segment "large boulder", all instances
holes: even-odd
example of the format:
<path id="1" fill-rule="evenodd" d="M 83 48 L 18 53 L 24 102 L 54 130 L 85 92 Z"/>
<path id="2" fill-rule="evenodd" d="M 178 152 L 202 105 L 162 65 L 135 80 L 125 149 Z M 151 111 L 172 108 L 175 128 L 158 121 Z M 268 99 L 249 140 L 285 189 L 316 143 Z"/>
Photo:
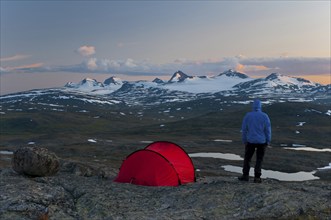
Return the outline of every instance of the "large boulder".
<path id="1" fill-rule="evenodd" d="M 38 177 L 46 176 L 50 176 L 55 174 L 59 171 L 60 167 L 59 160 L 55 154 L 49 151 L 45 148 L 35 147 L 24 147 L 15 151 L 13 156 L 12 163 L 12 167 L 17 173 L 32 176 L 40 176 Z"/>

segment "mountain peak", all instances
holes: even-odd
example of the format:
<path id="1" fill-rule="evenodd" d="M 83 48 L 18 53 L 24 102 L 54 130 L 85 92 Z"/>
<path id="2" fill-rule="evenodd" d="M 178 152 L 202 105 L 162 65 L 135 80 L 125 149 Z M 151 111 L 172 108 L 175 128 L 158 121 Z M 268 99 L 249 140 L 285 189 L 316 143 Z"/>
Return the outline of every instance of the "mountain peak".
<path id="1" fill-rule="evenodd" d="M 165 82 L 163 80 L 159 78 L 155 78 L 152 82 L 159 84 L 161 84 Z"/>
<path id="2" fill-rule="evenodd" d="M 88 77 L 86 78 L 85 78 L 81 81 L 82 83 L 91 82 L 98 82 L 96 80 Z"/>
<path id="3" fill-rule="evenodd" d="M 301 84 L 312 85 L 317 84 L 309 80 L 307 80 L 303 78 L 294 77 L 283 75 L 279 73 L 273 73 L 271 74 L 265 78 L 265 80 L 270 81 L 275 81 L 277 80 L 285 83 L 296 84 Z"/>
<path id="4" fill-rule="evenodd" d="M 242 73 L 235 71 L 231 69 L 230 69 L 226 71 L 225 71 L 217 76 L 223 76 L 232 77 L 244 79 L 249 78 L 248 76 Z"/>
<path id="5" fill-rule="evenodd" d="M 100 86 L 103 87 L 103 84 L 99 82 L 95 79 L 87 78 L 83 79 L 79 84 L 80 85 L 88 87 Z"/>
<path id="6" fill-rule="evenodd" d="M 279 79 L 280 78 L 285 76 L 279 73 L 272 73 L 264 79 L 272 81 L 271 80 Z"/>
<path id="7" fill-rule="evenodd" d="M 67 82 L 64 87 L 70 88 L 74 88 L 77 87 L 77 84 L 73 82 Z"/>
<path id="8" fill-rule="evenodd" d="M 113 84 L 117 85 L 121 84 L 121 79 L 114 76 L 113 76 L 109 78 L 104 81 L 105 86 L 106 85 L 110 85 Z"/>
<path id="9" fill-rule="evenodd" d="M 272 95 L 278 94 L 282 94 L 282 95 L 291 93 L 296 94 L 302 94 L 316 91 L 316 90 L 321 88 L 321 85 L 302 78 L 293 77 L 284 75 L 279 73 L 272 73 L 266 77 L 253 80 L 243 83 L 237 85 L 236 87 L 239 88 L 247 93 L 254 93 L 258 91 L 261 94 Z"/>
<path id="10" fill-rule="evenodd" d="M 168 81 L 169 83 L 178 82 L 182 82 L 186 79 L 188 78 L 192 78 L 192 76 L 188 76 L 188 75 L 179 70 L 178 71 L 174 73 L 170 80 Z"/>
<path id="11" fill-rule="evenodd" d="M 142 89 L 147 88 L 150 90 L 164 90 L 185 92 L 192 93 L 211 93 L 246 94 L 263 94 L 267 95 L 272 94 L 287 94 L 289 93 L 302 94 L 306 92 L 319 92 L 323 95 L 325 92 L 331 90 L 326 87 L 321 87 L 321 85 L 304 79 L 284 75 L 277 73 L 273 73 L 266 77 L 265 78 L 253 79 L 244 74 L 231 69 L 225 71 L 217 76 L 210 77 L 196 76 L 190 76 L 179 70 L 174 73 L 169 81 L 165 82 L 158 78 L 153 79 L 153 83 L 144 81 L 128 82 L 122 82 L 120 79 L 113 76 L 105 80 L 104 83 L 96 81 L 95 79 L 87 78 L 78 83 L 68 82 L 64 87 L 80 91 L 103 95 L 112 93 L 118 90 L 121 92 L 136 89 Z"/>

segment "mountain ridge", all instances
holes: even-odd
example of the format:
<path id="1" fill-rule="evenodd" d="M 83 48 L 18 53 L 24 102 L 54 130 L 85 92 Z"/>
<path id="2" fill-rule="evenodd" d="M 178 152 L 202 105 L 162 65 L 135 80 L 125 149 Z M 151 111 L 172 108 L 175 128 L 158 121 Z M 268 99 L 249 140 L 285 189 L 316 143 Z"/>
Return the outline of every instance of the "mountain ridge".
<path id="1" fill-rule="evenodd" d="M 152 81 L 139 81 L 131 82 L 123 81 L 119 78 L 113 76 L 107 79 L 103 83 L 90 79 L 85 79 L 78 83 L 74 83 L 70 82 L 65 85 L 65 88 L 71 88 L 71 89 L 94 92 L 102 90 L 110 90 L 107 92 L 101 92 L 101 94 L 109 94 L 118 90 L 125 84 L 138 85 L 145 87 L 154 87 L 154 88 L 185 92 L 197 94 L 202 93 L 216 93 L 229 91 L 231 92 L 236 91 L 238 95 L 243 93 L 254 94 L 256 93 L 261 94 L 267 94 L 276 92 L 277 94 L 286 93 L 303 93 L 329 90 L 327 85 L 325 86 L 308 80 L 303 78 L 287 76 L 279 73 L 272 73 L 264 78 L 251 78 L 245 74 L 230 69 L 215 76 L 190 76 L 179 70 L 174 73 L 168 81 L 164 81 L 158 78 L 157 78 Z"/>
<path id="2" fill-rule="evenodd" d="M 19 93 L 0 96 L 0 100 L 10 103 L 14 99 L 18 101 L 23 98 L 38 97 L 45 99 L 46 94 L 50 94 L 49 102 L 57 103 L 59 99 L 66 99 L 77 100 L 83 100 L 84 102 L 113 104 L 120 103 L 125 103 L 129 105 L 155 105 L 160 103 L 175 102 L 183 102 L 195 100 L 212 99 L 229 99 L 241 101 L 256 98 L 273 100 L 273 102 L 280 101 L 286 101 L 308 102 L 316 100 L 325 100 L 322 102 L 328 102 L 331 97 L 331 85 L 323 85 L 301 78 L 287 76 L 277 73 L 272 73 L 264 78 L 251 78 L 245 74 L 230 69 L 215 76 L 190 76 L 180 71 L 175 72 L 169 81 L 164 81 L 157 78 L 152 81 L 148 81 L 144 80 L 131 82 L 122 80 L 115 76 L 108 78 L 103 82 L 98 82 L 96 79 L 86 78 L 77 83 L 69 82 L 63 87 L 46 89 L 34 90 Z"/>

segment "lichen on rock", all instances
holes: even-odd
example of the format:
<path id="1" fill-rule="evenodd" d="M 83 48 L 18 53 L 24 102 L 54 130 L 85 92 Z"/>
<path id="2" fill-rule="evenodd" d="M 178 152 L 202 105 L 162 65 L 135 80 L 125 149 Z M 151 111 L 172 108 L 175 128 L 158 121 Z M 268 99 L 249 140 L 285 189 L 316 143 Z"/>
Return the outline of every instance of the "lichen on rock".
<path id="1" fill-rule="evenodd" d="M 13 155 L 12 162 L 12 166 L 13 170 L 20 174 L 32 176 L 39 176 L 39 177 L 55 175 L 59 171 L 60 167 L 59 159 L 56 155 L 45 148 L 37 147 L 22 147 L 15 151 Z"/>

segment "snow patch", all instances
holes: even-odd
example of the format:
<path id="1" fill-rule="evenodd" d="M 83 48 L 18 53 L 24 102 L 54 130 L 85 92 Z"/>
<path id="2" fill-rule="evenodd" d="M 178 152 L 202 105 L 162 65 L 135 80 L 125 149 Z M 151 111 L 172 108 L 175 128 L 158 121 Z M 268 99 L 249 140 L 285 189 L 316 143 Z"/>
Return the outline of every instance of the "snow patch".
<path id="1" fill-rule="evenodd" d="M 316 171 L 308 172 L 304 172 L 302 171 L 294 173 L 288 173 L 270 170 L 266 170 L 262 169 L 262 178 L 270 178 L 277 179 L 281 181 L 304 181 L 316 179 L 318 179 L 320 178 L 313 175 L 314 174 L 316 173 Z M 221 167 L 225 168 L 223 169 L 226 171 L 238 173 L 242 173 L 242 167 L 234 166 L 230 165 L 226 165 Z M 249 176 L 254 176 L 254 169 L 252 169 L 251 168 Z"/>
<path id="2" fill-rule="evenodd" d="M 284 149 L 292 150 L 303 151 L 321 152 L 331 152 L 331 149 L 329 148 L 325 148 L 321 149 L 309 147 L 284 147 Z"/>
<path id="3" fill-rule="evenodd" d="M 11 155 L 14 153 L 11 151 L 0 151 L 0 154 L 5 155 Z"/>
<path id="4" fill-rule="evenodd" d="M 297 122 L 299 123 L 295 126 L 302 126 L 307 122 Z"/>
<path id="5" fill-rule="evenodd" d="M 243 160 L 243 158 L 238 155 L 229 153 L 214 153 L 209 152 L 205 153 L 192 153 L 188 155 L 191 157 L 202 157 L 215 158 L 229 160 Z"/>
<path id="6" fill-rule="evenodd" d="M 64 110 L 62 109 L 56 109 L 54 108 L 50 110 L 55 111 L 64 112 Z"/>
<path id="7" fill-rule="evenodd" d="M 246 105 L 251 103 L 251 101 L 233 101 L 230 103 L 237 104 L 242 104 Z"/>
<path id="8" fill-rule="evenodd" d="M 230 143 L 234 141 L 230 140 L 226 140 L 220 139 L 216 139 L 212 141 L 217 142 L 225 142 Z"/>
<path id="9" fill-rule="evenodd" d="M 140 143 L 149 144 L 154 142 L 155 141 L 150 141 L 146 140 L 148 141 L 140 141 Z"/>
<path id="10" fill-rule="evenodd" d="M 322 112 L 314 109 L 305 109 L 305 112 L 314 112 L 320 114 L 322 114 Z"/>
<path id="11" fill-rule="evenodd" d="M 98 142 L 94 139 L 88 139 L 87 141 L 91 143 L 96 143 Z"/>
<path id="12" fill-rule="evenodd" d="M 106 104 L 113 105 L 115 103 L 120 103 L 119 101 L 111 100 L 110 101 L 102 100 L 92 99 L 82 98 L 79 100 L 90 103 L 93 104 L 91 103 Z"/>
<path id="13" fill-rule="evenodd" d="M 231 77 L 224 75 L 219 75 L 221 76 L 209 77 L 203 77 L 205 78 L 196 77 L 188 78 L 181 82 L 175 82 L 168 84 L 162 85 L 160 86 L 166 89 L 186 92 L 193 93 L 212 93 L 229 90 L 233 90 L 235 85 L 252 80 L 251 78 L 247 78 Z"/>
<path id="14" fill-rule="evenodd" d="M 329 163 L 329 165 L 324 167 L 318 168 L 316 169 L 320 170 L 324 170 L 331 169 L 331 163 Z"/>

